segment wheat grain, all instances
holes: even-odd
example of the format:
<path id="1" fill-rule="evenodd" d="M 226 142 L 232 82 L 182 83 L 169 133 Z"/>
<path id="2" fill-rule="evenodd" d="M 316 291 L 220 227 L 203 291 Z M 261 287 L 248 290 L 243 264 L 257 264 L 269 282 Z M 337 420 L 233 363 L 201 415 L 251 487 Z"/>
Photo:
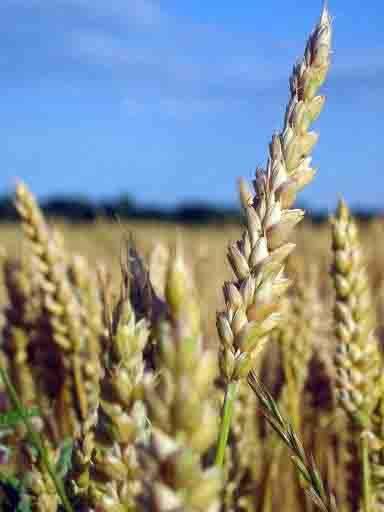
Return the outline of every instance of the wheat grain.
<path id="1" fill-rule="evenodd" d="M 169 321 L 161 322 L 157 330 L 158 336 L 157 377 L 148 378 L 146 389 L 146 401 L 149 419 L 152 425 L 150 447 L 142 453 L 146 473 L 143 501 L 148 509 L 161 512 L 172 510 L 183 510 L 187 512 L 210 511 L 218 511 L 220 506 L 221 473 L 216 467 L 204 468 L 202 457 L 212 445 L 217 435 L 217 418 L 213 398 L 213 382 L 216 372 L 215 352 L 204 348 L 200 328 L 198 307 L 189 272 L 186 268 L 180 246 L 169 263 L 166 281 L 165 294 L 169 307 Z"/>

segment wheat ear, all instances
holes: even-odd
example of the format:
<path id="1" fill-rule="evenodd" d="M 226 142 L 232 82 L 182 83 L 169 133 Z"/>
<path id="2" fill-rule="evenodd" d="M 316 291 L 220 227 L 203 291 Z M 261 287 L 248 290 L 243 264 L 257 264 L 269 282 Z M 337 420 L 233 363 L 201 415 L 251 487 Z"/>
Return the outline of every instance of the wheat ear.
<path id="1" fill-rule="evenodd" d="M 214 406 L 214 378 L 217 372 L 217 364 L 214 352 L 204 347 L 200 326 L 198 304 L 191 282 L 190 275 L 179 247 L 175 256 L 170 259 L 165 286 L 165 295 L 169 308 L 169 317 L 167 321 L 162 321 L 156 330 L 158 338 L 158 351 L 156 361 L 157 374 L 148 379 L 145 396 L 148 409 L 148 416 L 152 426 L 149 447 L 143 451 L 142 458 L 145 470 L 145 485 L 142 499 L 146 510 L 155 510 L 159 512 L 182 510 L 186 512 L 215 512 L 220 509 L 221 471 L 213 465 L 205 466 L 203 458 L 216 439 L 217 431 L 217 412 Z"/>
<path id="2" fill-rule="evenodd" d="M 16 195 L 15 204 L 21 218 L 23 230 L 30 245 L 33 258 L 34 269 L 40 280 L 40 285 L 44 298 L 44 308 L 52 330 L 52 337 L 60 356 L 64 373 L 64 381 L 60 391 L 60 397 L 58 401 L 58 414 L 61 424 L 62 434 L 80 436 L 82 422 L 94 415 L 98 401 L 98 386 L 99 370 L 93 357 L 89 357 L 89 348 L 79 313 L 79 304 L 68 277 L 68 271 L 62 249 L 49 228 L 33 196 L 24 184 L 19 183 L 16 189 Z"/>
<path id="3" fill-rule="evenodd" d="M 283 131 L 272 138 L 266 170 L 258 169 L 254 183 L 255 197 L 251 193 L 243 181 L 240 187 L 242 203 L 245 212 L 246 226 L 242 239 L 229 247 L 228 259 L 236 277 L 235 281 L 224 284 L 225 311 L 217 314 L 217 326 L 221 343 L 220 352 L 220 365 L 222 374 L 228 383 L 222 414 L 223 420 L 219 438 L 216 461 L 222 465 L 233 407 L 230 403 L 235 399 L 238 380 L 245 377 L 254 366 L 257 358 L 270 333 L 282 320 L 282 296 L 291 282 L 284 276 L 284 264 L 295 245 L 286 241 L 295 225 L 302 219 L 304 211 L 290 208 L 298 191 L 313 179 L 314 171 L 310 166 L 310 153 L 317 140 L 317 134 L 308 130 L 310 125 L 320 114 L 325 100 L 324 96 L 316 96 L 317 91 L 325 79 L 329 68 L 331 39 L 331 26 L 328 12 L 325 6 L 319 21 L 307 43 L 303 59 L 294 67 L 290 82 L 291 95 L 286 111 Z"/>
<path id="4" fill-rule="evenodd" d="M 99 419 L 96 429 L 96 446 L 92 459 L 92 482 L 89 496 L 90 504 L 108 511 L 116 511 L 135 510 L 136 497 L 139 491 L 138 464 L 135 444 L 145 435 L 146 417 L 142 399 L 143 395 L 144 362 L 143 351 L 148 339 L 149 333 L 148 322 L 144 319 L 138 320 L 130 300 L 130 282 L 127 261 L 124 261 L 121 268 L 122 278 L 120 296 L 112 311 L 110 311 L 109 297 L 105 297 L 104 303 L 108 332 L 108 340 L 104 357 L 105 374 L 101 382 L 101 390 Z M 128 252 L 124 256 L 124 260 L 128 259 Z"/>
<path id="5" fill-rule="evenodd" d="M 378 342 L 374 335 L 375 322 L 373 305 L 367 272 L 365 267 L 362 248 L 360 244 L 356 225 L 345 202 L 340 200 L 335 217 L 331 221 L 334 258 L 332 273 L 336 294 L 335 314 L 335 334 L 337 341 L 335 364 L 337 371 L 336 381 L 338 405 L 346 411 L 350 418 L 360 445 L 363 508 L 365 512 L 372 509 L 375 490 L 380 488 L 382 480 L 380 464 L 371 465 L 370 458 L 376 450 L 374 445 L 381 444 L 377 438 L 382 437 L 381 428 L 377 429 L 374 414 L 382 395 L 382 362 Z M 374 480 L 371 472 L 374 468 L 377 476 Z"/>

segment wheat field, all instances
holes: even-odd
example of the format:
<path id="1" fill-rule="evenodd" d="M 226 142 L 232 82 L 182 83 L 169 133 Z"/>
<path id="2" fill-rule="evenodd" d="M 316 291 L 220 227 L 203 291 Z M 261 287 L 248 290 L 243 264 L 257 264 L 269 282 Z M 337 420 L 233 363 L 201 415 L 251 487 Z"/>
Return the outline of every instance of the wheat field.
<path id="1" fill-rule="evenodd" d="M 293 423 L 308 452 L 314 455 L 321 475 L 326 480 L 329 490 L 336 496 L 339 510 L 352 510 L 359 507 L 360 484 L 357 453 L 352 448 L 353 436 L 335 398 L 337 368 L 334 362 L 337 345 L 333 327 L 333 314 L 335 298 L 332 282 L 332 224 L 314 225 L 306 221 L 297 229 L 294 238 L 297 250 L 288 261 L 287 272 L 294 282 L 287 296 L 288 317 L 284 328 L 273 333 L 272 339 L 261 355 L 259 365 L 259 374 L 277 402 Z M 113 296 L 119 294 L 121 254 L 125 254 L 127 242 L 134 240 L 135 245 L 148 266 L 154 250 L 160 244 L 171 249 L 182 243 L 186 264 L 193 276 L 194 289 L 201 307 L 202 330 L 205 344 L 216 351 L 219 342 L 215 324 L 215 312 L 224 306 L 220 286 L 232 277 L 229 265 L 222 256 L 231 240 L 235 239 L 241 227 L 237 225 L 217 226 L 188 226 L 142 222 L 123 223 L 99 221 L 91 225 L 77 225 L 50 220 L 50 225 L 62 235 L 67 253 L 72 261 L 83 261 L 85 278 L 98 267 L 106 269 L 111 276 Z M 234 486 L 226 486 L 224 510 L 277 510 L 283 507 L 288 510 L 312 510 L 313 504 L 305 498 L 287 448 L 277 442 L 275 433 L 266 426 L 261 409 L 251 391 L 244 386 L 237 408 L 229 445 L 228 457 L 233 465 L 228 471 L 239 472 L 242 478 L 231 476 Z M 378 218 L 359 225 L 376 317 L 376 332 L 382 348 L 384 328 L 382 322 L 384 307 L 384 245 L 376 242 L 383 238 L 384 221 Z M 12 308 L 21 306 L 10 303 L 9 290 L 14 272 L 7 262 L 21 262 L 27 253 L 20 226 L 10 224 L 1 226 L 4 274 L 1 284 L 1 295 L 5 307 L 4 330 L 8 333 L 13 321 Z M 6 342 L 5 357 L 23 403 L 32 402 L 24 394 L 22 384 L 22 368 L 12 363 L 17 356 Z M 3 450 L 8 454 L 8 445 L 26 434 L 19 425 L 14 433 L 3 441 Z M 13 452 L 4 466 L 5 475 L 15 462 Z M 52 503 L 35 505 L 34 510 L 53 510 Z M 273 490 L 282 486 L 285 493 L 277 493 Z M 19 347 L 19 359 L 25 349 Z M 218 399 L 220 403 L 220 387 L 218 383 Z M 32 404 L 40 402 L 34 397 Z"/>

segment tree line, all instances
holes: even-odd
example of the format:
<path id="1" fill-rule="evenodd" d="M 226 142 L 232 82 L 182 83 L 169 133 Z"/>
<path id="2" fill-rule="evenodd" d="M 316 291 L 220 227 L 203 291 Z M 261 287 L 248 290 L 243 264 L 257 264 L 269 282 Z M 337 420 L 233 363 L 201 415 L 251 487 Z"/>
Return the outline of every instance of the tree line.
<path id="1" fill-rule="evenodd" d="M 68 220 L 72 222 L 91 222 L 99 218 L 126 220 L 148 220 L 192 224 L 211 224 L 236 223 L 241 221 L 241 213 L 239 207 L 224 207 L 213 204 L 196 201 L 186 202 L 172 208 L 168 208 L 157 206 L 140 205 L 128 196 L 122 196 L 115 199 L 95 201 L 84 197 L 54 196 L 41 201 L 40 205 L 45 215 L 51 217 Z M 4 222 L 16 220 L 17 216 L 11 195 L 0 196 L 0 222 Z M 319 210 L 313 211 L 305 205 L 299 205 L 307 211 L 308 218 L 315 223 L 321 223 L 327 220 L 328 212 Z M 355 209 L 355 214 L 361 221 L 370 220 L 374 217 L 381 216 L 382 212 L 378 210 Z"/>

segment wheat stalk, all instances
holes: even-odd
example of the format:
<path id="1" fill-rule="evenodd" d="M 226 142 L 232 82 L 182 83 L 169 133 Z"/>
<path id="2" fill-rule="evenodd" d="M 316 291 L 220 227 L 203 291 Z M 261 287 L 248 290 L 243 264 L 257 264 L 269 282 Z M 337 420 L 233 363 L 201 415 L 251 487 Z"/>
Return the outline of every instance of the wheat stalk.
<path id="1" fill-rule="evenodd" d="M 307 456 L 301 443 L 290 423 L 282 414 L 273 398 L 266 389 L 259 381 L 255 373 L 251 371 L 248 377 L 249 384 L 259 399 L 267 420 L 271 426 L 290 450 L 292 453 L 292 460 L 298 471 L 308 486 L 306 492 L 315 504 L 324 512 L 336 512 L 336 505 L 332 496 L 327 493 L 320 475 L 315 465 L 315 461 Z"/>

